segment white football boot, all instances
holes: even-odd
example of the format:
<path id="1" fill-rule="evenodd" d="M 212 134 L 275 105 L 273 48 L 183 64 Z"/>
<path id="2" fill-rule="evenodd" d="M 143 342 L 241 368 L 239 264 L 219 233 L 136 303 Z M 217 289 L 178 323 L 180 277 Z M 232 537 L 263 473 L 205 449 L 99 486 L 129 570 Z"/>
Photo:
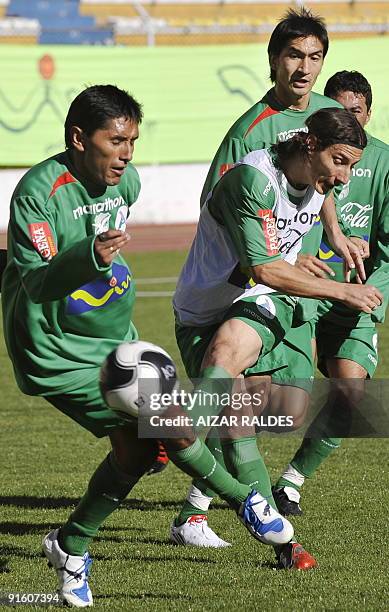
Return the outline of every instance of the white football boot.
<path id="1" fill-rule="evenodd" d="M 254 490 L 253 490 L 241 505 L 237 515 L 251 534 L 262 543 L 272 546 L 289 543 L 294 534 L 294 529 L 290 522 L 270 506 L 267 500 Z"/>
<path id="2" fill-rule="evenodd" d="M 77 607 L 86 607 L 94 605 L 91 591 L 89 587 L 87 578 L 92 560 L 87 552 L 82 556 L 73 556 L 66 553 L 59 547 L 58 540 L 58 529 L 52 531 L 43 538 L 42 545 L 43 551 L 49 562 L 49 566 L 52 566 L 56 571 L 59 583 L 58 592 L 61 600 L 66 604 Z"/>
<path id="3" fill-rule="evenodd" d="M 188 518 L 186 522 L 179 526 L 175 526 L 174 521 L 171 526 L 170 536 L 170 540 L 176 544 L 187 546 L 205 547 L 216 548 L 221 548 L 230 546 L 232 545 L 222 539 L 208 526 L 207 517 L 206 515 L 198 514 Z"/>

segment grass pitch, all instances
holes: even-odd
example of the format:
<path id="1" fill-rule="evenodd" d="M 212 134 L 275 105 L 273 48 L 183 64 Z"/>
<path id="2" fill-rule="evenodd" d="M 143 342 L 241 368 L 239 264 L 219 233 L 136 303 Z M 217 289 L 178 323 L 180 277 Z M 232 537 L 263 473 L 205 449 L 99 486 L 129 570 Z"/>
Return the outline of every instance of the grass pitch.
<path id="1" fill-rule="evenodd" d="M 189 479 L 171 464 L 161 475 L 144 478 L 134 489 L 121 509 L 111 516 L 91 548 L 95 563 L 92 569 L 91 582 L 97 609 L 146 611 L 257 610 L 375 610 L 385 608 L 389 599 L 387 576 L 387 508 L 389 504 L 387 459 L 388 445 L 386 440 L 361 439 L 345 441 L 313 480 L 305 485 L 303 500 L 305 515 L 293 520 L 299 540 L 318 558 L 319 569 L 305 573 L 276 571 L 271 549 L 254 541 L 222 502 L 217 500 L 210 514 L 210 524 L 221 536 L 235 544 L 231 548 L 217 551 L 175 547 L 168 542 L 169 525 L 185 496 Z M 0 350 L 2 381 L 0 452 L 2 482 L 0 501 L 0 593 L 19 592 L 49 593 L 55 590 L 56 578 L 40 554 L 40 540 L 45 533 L 63 522 L 81 495 L 95 467 L 108 451 L 107 441 L 95 439 L 44 401 L 22 395 L 16 388 L 3 344 Z M 178 360 L 169 298 L 139 298 L 134 314 L 142 338 L 162 344 Z M 133 254 L 130 261 L 136 277 L 172 277 L 178 274 L 185 253 Z M 260 446 L 274 479 L 300 441 L 296 438 L 260 438 Z M 380 328 L 381 363 L 378 374 L 383 377 L 389 374 L 388 329 L 387 325 Z M 146 284 L 138 287 L 142 291 L 171 290 L 174 283 Z"/>

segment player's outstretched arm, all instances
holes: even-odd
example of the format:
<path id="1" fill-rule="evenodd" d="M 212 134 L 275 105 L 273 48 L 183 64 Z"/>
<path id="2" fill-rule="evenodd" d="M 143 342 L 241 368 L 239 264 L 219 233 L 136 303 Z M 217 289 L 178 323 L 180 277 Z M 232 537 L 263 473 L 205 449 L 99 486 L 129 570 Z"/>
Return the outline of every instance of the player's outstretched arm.
<path id="1" fill-rule="evenodd" d="M 382 294 L 374 286 L 366 285 L 347 284 L 325 279 L 318 279 L 313 276 L 282 260 L 276 260 L 268 263 L 251 267 L 252 278 L 258 283 L 267 285 L 280 292 L 297 296 L 341 301 L 349 307 L 369 314 L 382 303 Z"/>

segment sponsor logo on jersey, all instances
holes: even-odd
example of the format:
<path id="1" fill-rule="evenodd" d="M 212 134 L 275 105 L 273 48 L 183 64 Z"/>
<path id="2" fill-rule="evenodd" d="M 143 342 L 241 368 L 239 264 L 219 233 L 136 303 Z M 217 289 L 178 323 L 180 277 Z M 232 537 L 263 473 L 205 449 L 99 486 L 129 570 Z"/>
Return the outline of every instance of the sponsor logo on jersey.
<path id="1" fill-rule="evenodd" d="M 115 223 L 115 227 L 116 229 L 124 232 L 126 228 L 126 223 L 128 215 L 128 207 L 126 206 L 121 206 L 118 210 L 116 216 Z"/>
<path id="2" fill-rule="evenodd" d="M 264 192 L 263 190 L 263 195 L 266 197 L 269 193 L 271 189 L 272 186 L 270 181 L 269 181 L 266 186 Z"/>
<path id="3" fill-rule="evenodd" d="M 288 140 L 293 137 L 296 133 L 301 132 L 308 132 L 308 127 L 304 126 L 303 127 L 289 130 L 281 132 L 277 134 L 277 142 L 283 142 Z"/>
<path id="4" fill-rule="evenodd" d="M 101 213 L 97 215 L 96 216 L 93 225 L 95 233 L 95 235 L 98 235 L 105 232 L 109 230 L 109 220 L 110 222 L 111 213 Z"/>
<path id="5" fill-rule="evenodd" d="M 66 312 L 71 315 L 79 315 L 86 312 L 102 308 L 124 296 L 129 291 L 131 284 L 131 279 L 130 272 L 126 266 L 114 263 L 112 265 L 112 278 L 100 278 L 90 282 L 82 286 L 70 294 L 67 301 Z"/>
<path id="6" fill-rule="evenodd" d="M 370 169 L 368 168 L 353 167 L 351 172 L 353 177 L 364 178 L 371 178 L 372 173 Z"/>
<path id="7" fill-rule="evenodd" d="M 57 251 L 53 235 L 49 226 L 48 222 L 40 222 L 29 224 L 28 228 L 32 243 L 35 249 L 45 261 L 50 261 Z"/>
<path id="8" fill-rule="evenodd" d="M 342 205 L 340 209 L 340 215 L 342 220 L 350 227 L 365 228 L 369 225 L 370 214 L 374 207 L 367 204 L 362 204 L 355 202 L 349 202 Z"/>
<path id="9" fill-rule="evenodd" d="M 278 238 L 276 226 L 276 220 L 273 215 L 273 211 L 270 209 L 263 210 L 259 210 L 257 214 L 261 218 L 263 225 L 263 231 L 265 239 L 266 245 L 267 254 L 271 256 L 279 254 L 278 245 Z"/>
<path id="10" fill-rule="evenodd" d="M 108 212 L 118 207 L 126 204 L 122 196 L 119 196 L 114 199 L 107 197 L 104 201 L 90 204 L 81 205 L 74 209 L 73 208 L 73 213 L 74 219 L 78 219 L 84 215 L 92 214 L 95 215 L 99 213 Z"/>
<path id="11" fill-rule="evenodd" d="M 377 360 L 374 356 L 369 353 L 368 356 L 367 354 L 369 360 L 375 365 L 373 366 L 377 366 Z"/>
<path id="12" fill-rule="evenodd" d="M 276 308 L 274 303 L 272 299 L 266 295 L 259 295 L 256 300 L 256 304 L 259 311 L 262 315 L 270 319 L 274 319 L 276 312 Z"/>
<path id="13" fill-rule="evenodd" d="M 293 219 L 290 218 L 288 219 L 281 217 L 277 217 L 276 224 L 277 229 L 281 231 L 285 230 L 286 227 L 290 227 L 293 224 L 299 223 L 303 225 L 309 224 L 311 226 L 317 222 L 318 216 L 317 212 L 310 213 L 303 211 L 301 211 L 296 213 Z M 319 221 L 320 223 L 320 216 Z"/>

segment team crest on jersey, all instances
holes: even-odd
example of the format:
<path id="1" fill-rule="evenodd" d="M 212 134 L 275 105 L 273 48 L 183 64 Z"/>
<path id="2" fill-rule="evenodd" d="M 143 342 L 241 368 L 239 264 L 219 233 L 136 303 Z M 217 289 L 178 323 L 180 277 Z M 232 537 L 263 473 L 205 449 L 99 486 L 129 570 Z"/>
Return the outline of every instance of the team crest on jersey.
<path id="1" fill-rule="evenodd" d="M 273 212 L 270 208 L 265 210 L 259 210 L 257 214 L 260 218 L 262 220 L 264 237 L 265 237 L 267 255 L 271 256 L 279 254 L 278 245 L 278 237 L 276 225 L 276 220 L 273 215 Z"/>
<path id="2" fill-rule="evenodd" d="M 57 251 L 53 235 L 49 226 L 48 222 L 37 222 L 28 225 L 28 229 L 32 243 L 35 249 L 45 261 L 50 261 Z"/>
<path id="3" fill-rule="evenodd" d="M 337 199 L 340 200 L 344 199 L 349 195 L 350 185 L 350 181 L 347 182 L 347 183 L 343 185 L 341 190 L 337 196 Z"/>
<path id="4" fill-rule="evenodd" d="M 95 233 L 95 235 L 98 235 L 105 232 L 109 230 L 109 225 L 111 214 L 112 213 L 101 213 L 97 215 L 96 216 L 93 225 Z"/>
<path id="5" fill-rule="evenodd" d="M 131 282 L 130 272 L 126 266 L 114 263 L 112 265 L 112 277 L 108 279 L 106 278 L 100 278 L 90 282 L 77 289 L 69 295 L 67 302 L 66 313 L 72 315 L 78 315 L 93 310 L 100 309 L 117 300 L 127 293 L 130 288 Z"/>

